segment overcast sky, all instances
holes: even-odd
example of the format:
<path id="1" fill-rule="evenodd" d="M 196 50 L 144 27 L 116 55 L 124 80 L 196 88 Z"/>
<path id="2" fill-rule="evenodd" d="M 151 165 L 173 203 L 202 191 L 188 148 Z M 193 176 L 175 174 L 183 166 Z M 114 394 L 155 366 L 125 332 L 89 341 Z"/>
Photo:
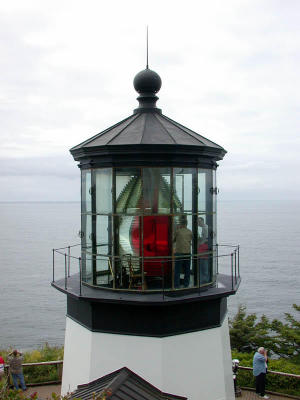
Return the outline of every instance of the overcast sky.
<path id="1" fill-rule="evenodd" d="M 0 201 L 63 201 L 80 199 L 80 172 L 68 149 L 132 114 L 138 103 L 132 84 L 135 74 L 146 67 L 145 40 L 146 25 L 149 24 L 149 67 L 160 74 L 162 83 L 158 104 L 164 114 L 223 146 L 228 152 L 218 170 L 218 183 L 221 199 L 300 199 L 300 142 L 299 125 L 300 89 L 299 84 L 300 62 L 300 0 L 259 0 L 153 1 L 121 1 L 12 0 L 0 2 L 0 76 L 1 156 Z"/>

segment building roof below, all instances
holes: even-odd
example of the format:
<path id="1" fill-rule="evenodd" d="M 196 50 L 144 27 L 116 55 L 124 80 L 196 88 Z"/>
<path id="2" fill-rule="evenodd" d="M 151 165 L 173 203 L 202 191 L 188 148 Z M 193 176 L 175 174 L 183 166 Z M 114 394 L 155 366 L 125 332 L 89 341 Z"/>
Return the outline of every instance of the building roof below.
<path id="1" fill-rule="evenodd" d="M 87 384 L 79 385 L 77 389 L 72 393 L 70 399 L 74 399 L 79 398 L 83 400 L 90 400 L 93 398 L 93 394 L 97 395 L 106 394 L 110 400 L 126 400 L 129 398 L 132 400 L 184 400 L 188 399 L 185 397 L 165 393 L 160 390 L 126 367 L 120 369 L 102 377 Z"/>

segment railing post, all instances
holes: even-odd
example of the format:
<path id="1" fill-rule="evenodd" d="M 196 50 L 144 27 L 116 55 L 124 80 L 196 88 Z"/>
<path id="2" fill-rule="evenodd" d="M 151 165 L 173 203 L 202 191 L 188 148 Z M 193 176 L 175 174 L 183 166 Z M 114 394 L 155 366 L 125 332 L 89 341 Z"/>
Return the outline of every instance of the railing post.
<path id="1" fill-rule="evenodd" d="M 164 263 L 165 262 L 163 259 L 161 264 L 162 266 L 162 285 L 163 297 L 163 301 L 164 299 L 164 278 L 165 270 L 164 266 L 165 268 Z"/>
<path id="2" fill-rule="evenodd" d="M 82 294 L 82 264 L 81 257 L 79 257 L 79 285 L 80 283 L 79 292 L 80 297 Z"/>
<path id="3" fill-rule="evenodd" d="M 234 262 L 235 276 L 235 285 L 237 282 L 237 271 L 236 260 L 237 256 L 236 258 L 237 253 L 236 255 L 237 250 L 235 248 L 234 255 Z"/>
<path id="4" fill-rule="evenodd" d="M 216 270 L 217 276 L 219 273 L 218 258 L 218 244 L 216 244 Z"/>
<path id="5" fill-rule="evenodd" d="M 68 246 L 68 277 L 70 277 L 70 246 Z"/>
<path id="6" fill-rule="evenodd" d="M 62 370 L 63 364 L 61 363 L 62 364 L 57 363 L 56 366 L 57 364 L 57 371 L 58 379 L 61 383 L 62 379 Z"/>
<path id="7" fill-rule="evenodd" d="M 64 256 L 65 262 L 65 289 L 67 289 L 67 255 L 65 252 Z"/>
<path id="8" fill-rule="evenodd" d="M 234 287 L 233 278 L 233 253 L 231 253 L 231 277 L 232 289 L 232 291 Z"/>
<path id="9" fill-rule="evenodd" d="M 55 279 L 54 275 L 55 267 L 55 249 L 52 250 L 53 254 L 53 278 L 52 282 L 54 282 L 54 277 Z"/>
<path id="10" fill-rule="evenodd" d="M 240 253 L 239 249 L 240 251 L 240 247 L 238 244 L 237 248 L 238 254 L 238 276 L 240 279 L 240 261 L 239 263 L 240 259 L 239 261 L 240 257 Z"/>

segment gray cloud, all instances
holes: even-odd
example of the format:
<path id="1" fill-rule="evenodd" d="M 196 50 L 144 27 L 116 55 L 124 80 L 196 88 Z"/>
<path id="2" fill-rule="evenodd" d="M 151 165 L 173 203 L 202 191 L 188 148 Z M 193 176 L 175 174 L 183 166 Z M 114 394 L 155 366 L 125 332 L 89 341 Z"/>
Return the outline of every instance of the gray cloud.
<path id="1" fill-rule="evenodd" d="M 132 81 L 135 74 L 145 66 L 145 41 L 143 35 L 146 25 L 150 24 L 150 66 L 161 75 L 163 82 L 158 105 L 165 114 L 223 146 L 228 152 L 218 171 L 219 183 L 226 198 L 232 197 L 271 198 L 277 195 L 300 198 L 299 179 L 294 172 L 300 168 L 299 109 L 300 29 L 299 25 L 300 5 L 294 2 L 229 1 L 193 2 L 181 5 L 169 0 L 159 4 L 159 14 L 154 6 L 145 16 L 141 2 L 134 0 L 131 9 L 123 2 L 104 5 L 92 0 L 83 6 L 80 2 L 73 2 L 71 9 L 67 1 L 24 2 L 12 0 L 0 6 L 0 40 L 1 62 L 0 66 L 1 170 L 1 188 L 0 201 L 26 199 L 77 200 L 79 195 L 79 170 L 69 154 L 68 149 L 131 114 L 137 103 Z"/>

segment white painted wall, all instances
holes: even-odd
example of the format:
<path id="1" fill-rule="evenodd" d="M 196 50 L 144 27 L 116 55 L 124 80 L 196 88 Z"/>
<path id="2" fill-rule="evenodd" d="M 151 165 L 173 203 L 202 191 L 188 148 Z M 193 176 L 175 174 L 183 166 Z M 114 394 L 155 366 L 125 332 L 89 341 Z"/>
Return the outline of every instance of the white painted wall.
<path id="1" fill-rule="evenodd" d="M 185 396 L 190 400 L 233 400 L 234 398 L 228 326 L 227 319 L 222 327 L 191 333 L 162 338 L 109 334 L 91 332 L 67 317 L 65 349 L 62 390 L 62 394 L 75 389 L 78 384 L 87 383 L 91 381 L 125 366 L 132 370 L 155 386 L 165 392 Z"/>
<path id="2" fill-rule="evenodd" d="M 93 333 L 87 329 L 76 323 L 67 316 L 66 323 L 64 355 L 62 387 L 61 391 L 65 394 L 74 390 L 79 384 L 88 383 L 90 380 L 91 348 L 92 342 L 92 337 Z"/>

